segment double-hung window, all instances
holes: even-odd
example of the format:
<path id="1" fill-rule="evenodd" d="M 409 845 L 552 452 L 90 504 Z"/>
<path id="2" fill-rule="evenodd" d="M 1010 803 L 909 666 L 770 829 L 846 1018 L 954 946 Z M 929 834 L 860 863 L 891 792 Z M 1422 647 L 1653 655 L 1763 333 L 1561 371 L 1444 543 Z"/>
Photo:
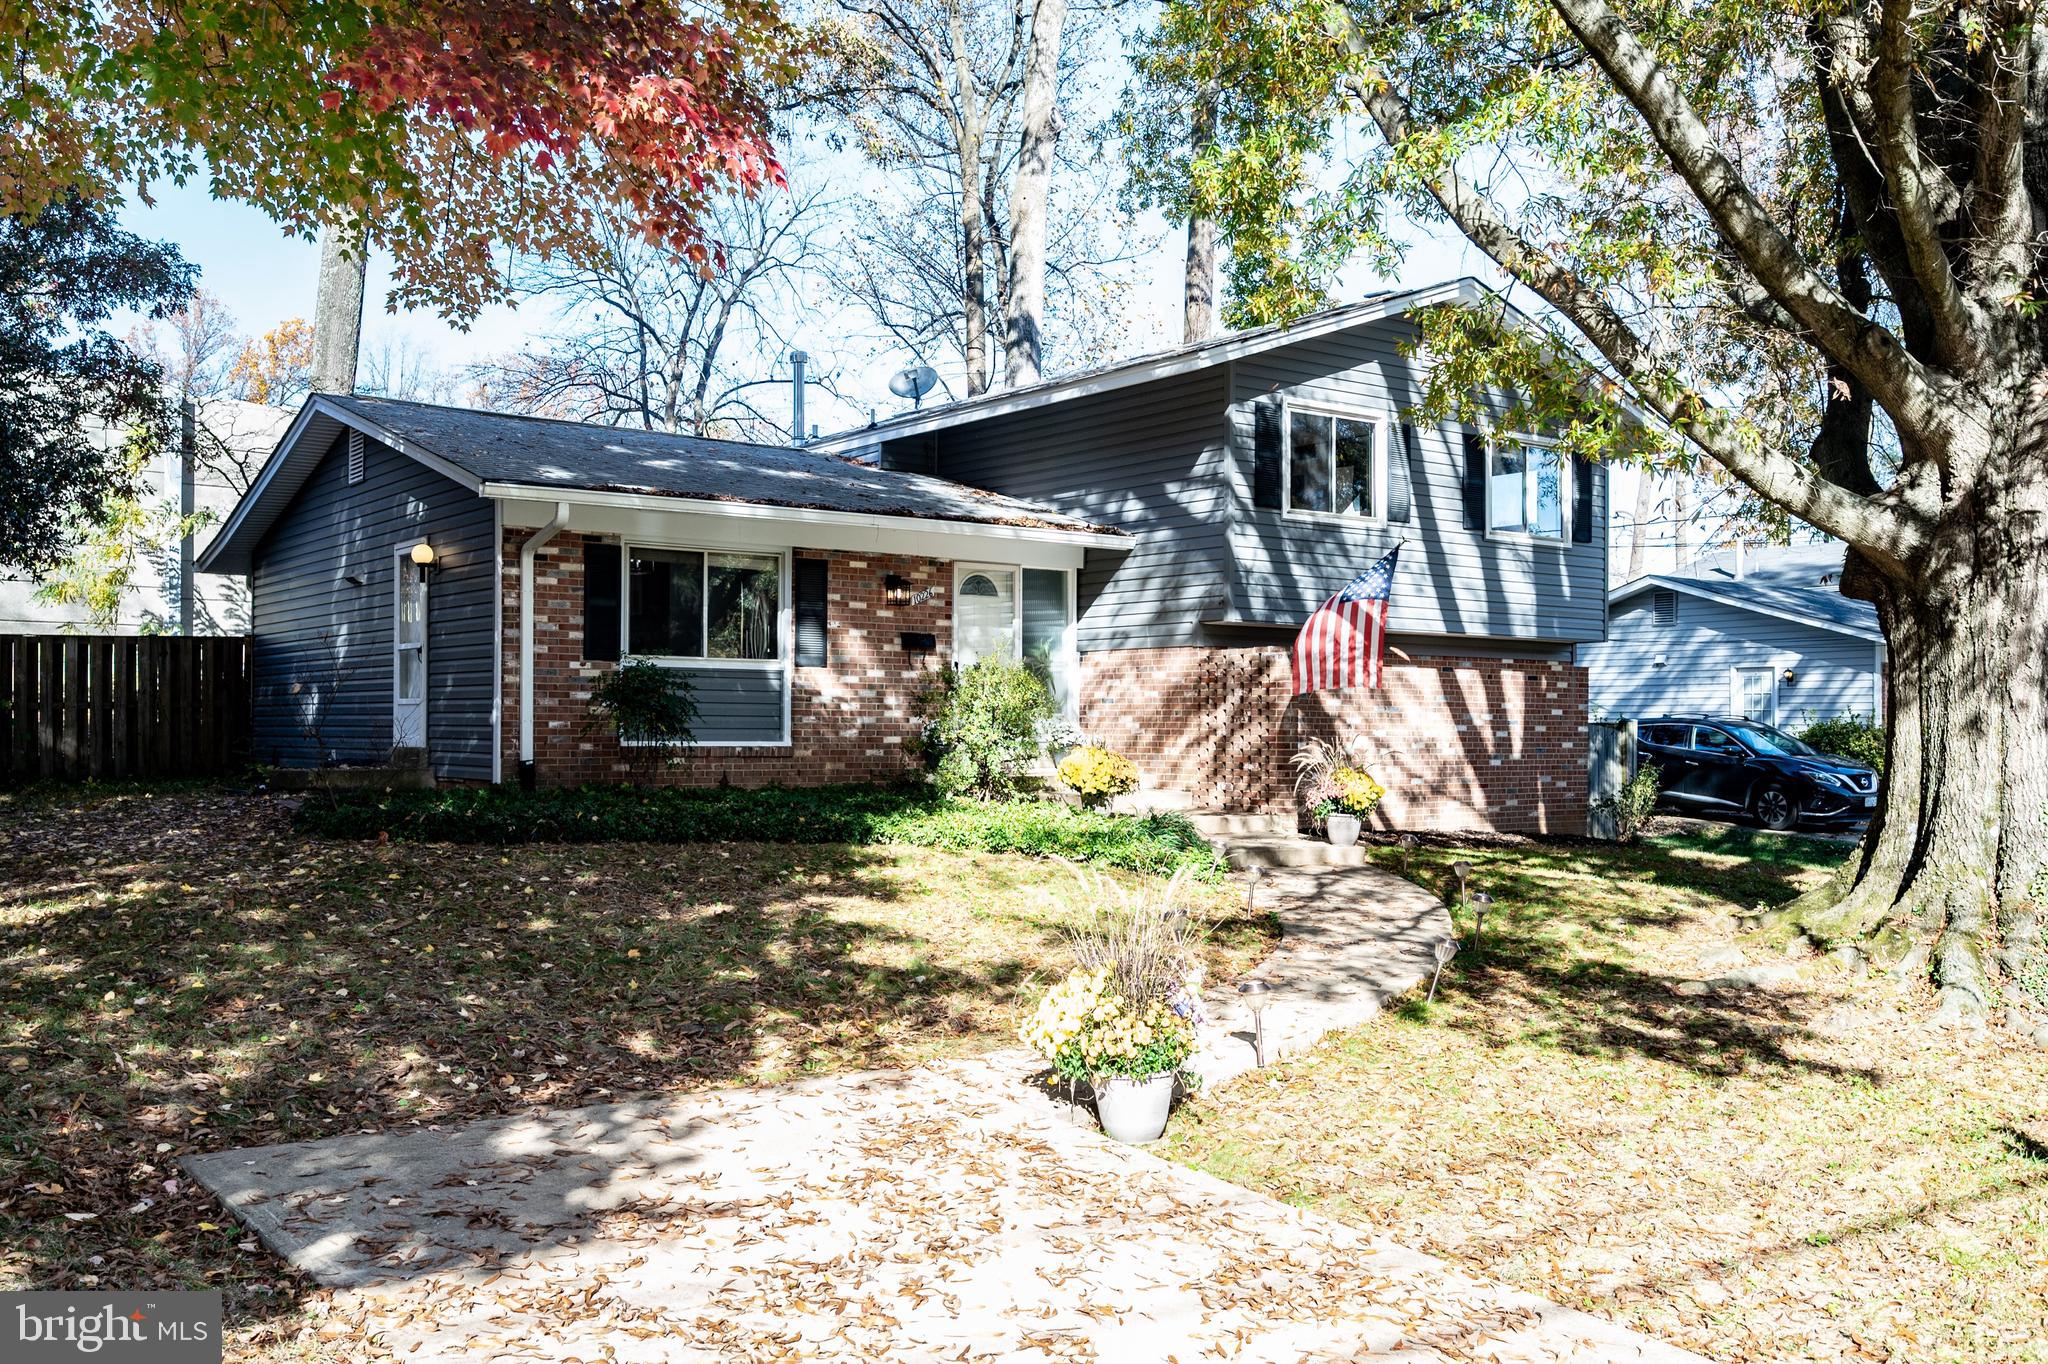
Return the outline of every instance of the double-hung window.
<path id="1" fill-rule="evenodd" d="M 1568 522 L 1570 462 L 1554 442 L 1539 436 L 1496 436 L 1489 444 L 1486 500 L 1488 529 L 1491 533 L 1527 536 L 1534 539 L 1563 542 L 1567 537 Z"/>
<path id="2" fill-rule="evenodd" d="M 634 547 L 628 557 L 627 652 L 635 656 L 713 660 L 772 661 L 780 659 L 781 558 L 774 556 Z"/>
<path id="3" fill-rule="evenodd" d="M 1383 424 L 1374 418 L 1290 407 L 1287 416 L 1287 509 L 1292 512 L 1371 518 L 1383 516 L 1385 489 L 1382 442 Z"/>

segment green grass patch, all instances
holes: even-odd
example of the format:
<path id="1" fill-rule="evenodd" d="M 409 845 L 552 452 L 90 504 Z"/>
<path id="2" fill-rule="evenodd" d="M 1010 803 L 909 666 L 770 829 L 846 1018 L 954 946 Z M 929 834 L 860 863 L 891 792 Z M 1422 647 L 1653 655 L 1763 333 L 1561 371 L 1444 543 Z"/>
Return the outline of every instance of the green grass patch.
<path id="1" fill-rule="evenodd" d="M 1121 815 L 1045 801 L 980 802 L 945 798 L 920 788 L 843 784 L 811 788 L 661 788 L 594 786 L 533 791 L 469 788 L 421 792 L 347 793 L 308 800 L 296 817 L 298 831 L 322 837 L 364 839 L 387 833 L 391 839 L 482 844 L 645 842 L 684 844 L 759 841 L 796 844 L 906 845 L 954 851 L 1054 856 L 1137 872 L 1170 873 L 1186 868 L 1206 881 L 1222 878 L 1222 860 L 1187 819 L 1177 814 Z"/>

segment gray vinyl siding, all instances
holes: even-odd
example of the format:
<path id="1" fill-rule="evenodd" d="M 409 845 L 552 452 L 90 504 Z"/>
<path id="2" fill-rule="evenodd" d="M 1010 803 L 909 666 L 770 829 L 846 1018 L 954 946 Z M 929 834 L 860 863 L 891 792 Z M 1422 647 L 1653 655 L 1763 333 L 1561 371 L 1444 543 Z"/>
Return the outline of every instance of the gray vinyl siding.
<path id="1" fill-rule="evenodd" d="M 1231 616 L 1247 624 L 1293 624 L 1405 536 L 1392 612 L 1399 630 L 1423 634 L 1578 642 L 1601 639 L 1605 622 L 1607 495 L 1605 470 L 1594 468 L 1593 542 L 1542 543 L 1493 537 L 1463 527 L 1463 427 L 1415 424 L 1420 449 L 1411 464 L 1413 505 L 1409 522 L 1384 524 L 1303 517 L 1253 506 L 1254 402 L 1269 395 L 1325 408 L 1403 420 L 1421 400 L 1424 377 L 1401 349 L 1414 330 L 1403 318 L 1280 347 L 1236 362 L 1230 412 L 1229 492 L 1232 502 L 1229 542 Z M 1398 440 L 1388 440 L 1389 459 L 1401 458 Z"/>
<path id="2" fill-rule="evenodd" d="M 1222 468 L 1227 367 L 1219 367 L 1096 396 L 1080 397 L 1012 415 L 885 444 L 878 453 L 884 466 L 923 472 L 1049 505 L 1092 522 L 1131 531 L 1138 541 L 1128 553 L 1090 551 L 1078 579 L 1078 645 L 1083 651 L 1203 643 L 1202 619 L 1220 612 L 1226 593 L 1225 530 L 1229 492 Z"/>
<path id="3" fill-rule="evenodd" d="M 1877 642 L 1676 592 L 1677 618 L 1668 625 L 1656 623 L 1652 591 L 1642 591 L 1614 605 L 1607 641 L 1581 646 L 1577 656 L 1588 672 L 1590 701 L 1596 714 L 1638 719 L 1659 714 L 1725 714 L 1732 706 L 1731 672 L 1738 665 L 1794 670 L 1796 683 L 1778 688 L 1779 720 L 1790 728 L 1841 715 L 1872 715 L 1879 707 Z"/>
<path id="4" fill-rule="evenodd" d="M 397 547 L 426 538 L 440 555 L 428 585 L 427 739 L 430 765 L 442 777 L 488 780 L 492 777 L 498 570 L 494 505 L 407 457 L 367 441 L 364 479 L 349 485 L 345 437 L 335 444 L 254 553 L 250 576 L 253 659 L 253 747 L 258 759 L 293 766 L 384 761 L 392 746 L 392 655 Z"/>
<path id="5" fill-rule="evenodd" d="M 684 666 L 678 669 L 690 678 L 699 715 L 693 729 L 693 742 L 710 745 L 773 744 L 784 742 L 784 698 L 787 682 L 785 671 L 779 665 L 771 668 L 709 668 Z"/>

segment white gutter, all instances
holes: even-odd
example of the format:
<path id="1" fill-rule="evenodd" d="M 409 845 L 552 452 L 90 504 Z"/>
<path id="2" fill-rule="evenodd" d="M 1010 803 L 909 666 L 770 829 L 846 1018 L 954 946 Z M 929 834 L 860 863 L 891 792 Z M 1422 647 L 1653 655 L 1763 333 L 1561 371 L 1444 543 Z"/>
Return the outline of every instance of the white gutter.
<path id="1" fill-rule="evenodd" d="M 565 495 L 572 497 L 577 505 L 665 513 L 689 513 L 736 519 L 824 525 L 874 530 L 915 530 L 945 534 L 1083 546 L 1107 550 L 1135 548 L 1137 541 L 1131 533 L 1109 528 L 1092 529 L 1032 526 L 920 516 L 842 511 L 649 493 L 575 489 L 495 481 L 482 484 L 479 495 L 500 501 L 555 502 L 559 508 Z"/>
<path id="2" fill-rule="evenodd" d="M 519 645 L 519 700 L 520 704 L 519 775 L 521 787 L 531 788 L 535 781 L 533 696 L 534 628 L 534 591 L 535 559 L 538 551 L 566 526 L 570 516 L 570 503 L 558 500 L 553 518 L 526 540 L 520 549 L 519 606 L 520 610 Z"/>

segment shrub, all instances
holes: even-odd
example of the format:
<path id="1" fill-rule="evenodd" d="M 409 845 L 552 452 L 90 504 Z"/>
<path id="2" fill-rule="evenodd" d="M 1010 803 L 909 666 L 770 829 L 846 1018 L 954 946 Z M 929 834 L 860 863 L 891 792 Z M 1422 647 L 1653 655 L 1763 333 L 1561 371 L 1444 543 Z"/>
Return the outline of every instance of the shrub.
<path id="1" fill-rule="evenodd" d="M 1614 822 L 1617 841 L 1625 844 L 1637 841 L 1646 822 L 1654 811 L 1660 791 L 1661 771 L 1655 763 L 1642 763 L 1616 793 L 1602 797 L 1592 803 L 1595 811 L 1610 816 Z"/>
<path id="2" fill-rule="evenodd" d="M 675 762 L 691 739 L 699 711 L 690 677 L 684 672 L 642 660 L 625 660 L 595 683 L 588 705 L 589 717 L 585 732 L 600 730 L 617 735 L 633 763 Z"/>
<path id="3" fill-rule="evenodd" d="M 1043 678 L 1029 666 L 1005 658 L 986 657 L 965 668 L 950 668 L 927 698 L 928 717 L 924 749 L 939 788 L 949 794 L 998 799 L 1016 794 L 1024 772 L 1039 752 L 1038 727 L 1055 714 L 1055 702 Z"/>
<path id="4" fill-rule="evenodd" d="M 1873 720 L 1855 715 L 1848 715 L 1813 723 L 1800 732 L 1798 737 L 1816 749 L 1867 764 L 1880 773 L 1884 771 L 1886 751 L 1886 736 L 1884 727 Z"/>
<path id="5" fill-rule="evenodd" d="M 1132 761 L 1099 745 L 1089 744 L 1076 749 L 1066 755 L 1057 766 L 1056 774 L 1060 782 L 1078 795 L 1083 804 L 1092 808 L 1101 806 L 1114 797 L 1135 790 L 1139 783 L 1138 769 Z"/>
<path id="6" fill-rule="evenodd" d="M 925 787 L 847 785 L 810 788 L 662 788 L 599 786 L 522 791 L 504 788 L 453 788 L 433 791 L 337 793 L 306 801 L 295 818 L 300 831 L 317 836 L 371 839 L 382 833 L 407 840 L 488 843 L 644 841 L 677 844 L 723 842 L 906 844 L 958 851 L 1054 856 L 1146 873 L 1170 873 L 1186 868 L 1205 879 L 1220 879 L 1223 867 L 1215 852 L 1185 817 L 1170 813 L 1131 818 L 1049 802 L 973 802 L 941 798 Z"/>

